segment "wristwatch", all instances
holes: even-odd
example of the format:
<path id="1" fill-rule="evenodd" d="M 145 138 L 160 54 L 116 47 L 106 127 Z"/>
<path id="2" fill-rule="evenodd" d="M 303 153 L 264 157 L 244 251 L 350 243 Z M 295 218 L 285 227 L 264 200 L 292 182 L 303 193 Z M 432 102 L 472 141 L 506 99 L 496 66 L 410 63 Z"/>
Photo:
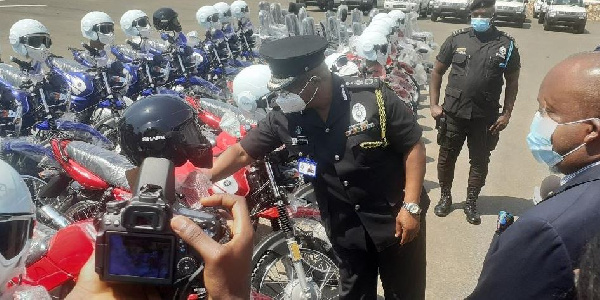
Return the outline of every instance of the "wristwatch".
<path id="1" fill-rule="evenodd" d="M 408 203 L 404 202 L 402 205 L 402 208 L 406 209 L 410 214 L 415 215 L 420 215 L 420 214 L 422 211 L 418 204 L 414 203 Z"/>

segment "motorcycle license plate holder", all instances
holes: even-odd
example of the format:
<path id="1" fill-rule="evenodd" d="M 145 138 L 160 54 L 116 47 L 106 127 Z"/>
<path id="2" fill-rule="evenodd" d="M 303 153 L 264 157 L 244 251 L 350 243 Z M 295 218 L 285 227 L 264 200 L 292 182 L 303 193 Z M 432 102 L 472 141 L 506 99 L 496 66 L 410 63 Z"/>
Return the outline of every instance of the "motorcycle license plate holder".
<path id="1" fill-rule="evenodd" d="M 299 158 L 298 161 L 298 172 L 306 176 L 312 177 L 316 177 L 317 166 L 316 162 L 308 158 Z"/>

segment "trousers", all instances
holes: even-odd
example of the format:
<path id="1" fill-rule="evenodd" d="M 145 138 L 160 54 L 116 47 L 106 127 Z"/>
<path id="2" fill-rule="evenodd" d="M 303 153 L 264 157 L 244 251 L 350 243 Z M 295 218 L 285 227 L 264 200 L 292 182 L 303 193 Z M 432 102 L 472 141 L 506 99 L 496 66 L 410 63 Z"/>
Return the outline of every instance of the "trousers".
<path id="1" fill-rule="evenodd" d="M 469 152 L 470 169 L 469 174 L 468 185 L 474 187 L 480 188 L 485 185 L 491 153 L 497 145 L 499 139 L 499 135 L 490 134 L 489 128 L 497 121 L 497 116 L 492 118 L 485 118 L 465 119 L 446 114 L 445 119 L 438 129 L 438 143 L 440 147 L 437 167 L 438 171 L 438 179 L 441 186 L 451 187 L 454 177 L 455 164 L 466 138 Z"/>

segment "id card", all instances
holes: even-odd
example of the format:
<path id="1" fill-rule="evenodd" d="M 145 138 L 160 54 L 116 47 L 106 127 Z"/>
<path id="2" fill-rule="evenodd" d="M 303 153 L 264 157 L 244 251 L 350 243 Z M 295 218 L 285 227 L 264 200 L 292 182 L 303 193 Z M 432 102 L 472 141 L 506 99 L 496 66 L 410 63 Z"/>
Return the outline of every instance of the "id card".
<path id="1" fill-rule="evenodd" d="M 317 163 L 307 158 L 300 158 L 298 161 L 298 170 L 301 174 L 312 177 L 316 177 Z"/>

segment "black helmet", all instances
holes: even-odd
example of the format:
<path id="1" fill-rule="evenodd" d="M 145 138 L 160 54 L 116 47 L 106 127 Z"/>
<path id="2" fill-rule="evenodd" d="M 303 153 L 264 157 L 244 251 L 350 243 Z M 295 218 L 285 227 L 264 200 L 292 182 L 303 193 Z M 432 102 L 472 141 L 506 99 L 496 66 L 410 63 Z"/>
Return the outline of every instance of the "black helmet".
<path id="1" fill-rule="evenodd" d="M 182 29 L 178 19 L 178 15 L 173 9 L 169 8 L 161 8 L 154 12 L 153 17 L 153 26 L 159 30 L 166 31 L 173 31 L 180 32 Z"/>
<path id="2" fill-rule="evenodd" d="M 139 166 L 145 157 L 157 157 L 170 159 L 177 166 L 181 166 L 188 160 L 198 167 L 212 167 L 212 147 L 210 143 L 201 131 L 201 125 L 195 110 L 181 98 L 171 95 L 152 95 L 135 102 L 125 110 L 119 124 L 120 145 L 123 153 L 135 164 Z"/>

